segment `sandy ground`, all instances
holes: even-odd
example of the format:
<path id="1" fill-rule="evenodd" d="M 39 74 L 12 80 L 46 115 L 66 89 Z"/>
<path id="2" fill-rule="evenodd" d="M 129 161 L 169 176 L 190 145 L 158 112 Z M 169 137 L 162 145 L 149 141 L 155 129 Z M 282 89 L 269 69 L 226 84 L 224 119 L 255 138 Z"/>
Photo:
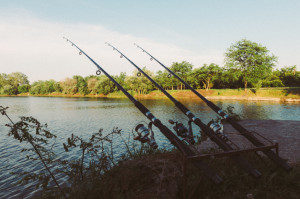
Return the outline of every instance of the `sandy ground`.
<path id="1" fill-rule="evenodd" d="M 240 124 L 250 131 L 254 131 L 258 133 L 267 138 L 273 142 L 279 143 L 279 154 L 282 158 L 287 159 L 290 163 L 300 162 L 300 121 L 278 120 L 244 120 L 239 122 Z M 248 148 L 252 146 L 252 144 L 242 136 L 238 135 L 237 131 L 229 124 L 224 124 L 224 132 L 226 132 L 232 141 L 237 144 L 242 148 Z M 210 141 L 205 141 L 200 148 L 215 147 L 217 146 Z M 268 144 L 268 141 L 264 141 L 265 144 Z M 257 137 L 263 141 L 263 138 Z"/>

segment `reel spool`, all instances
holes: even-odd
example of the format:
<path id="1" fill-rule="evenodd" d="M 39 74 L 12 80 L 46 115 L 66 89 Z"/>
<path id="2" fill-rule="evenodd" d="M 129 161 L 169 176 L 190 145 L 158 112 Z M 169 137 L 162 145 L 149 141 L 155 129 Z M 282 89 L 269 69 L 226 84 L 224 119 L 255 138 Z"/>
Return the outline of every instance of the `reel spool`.
<path id="1" fill-rule="evenodd" d="M 169 120 L 170 125 L 171 124 L 175 124 L 173 127 L 173 128 L 177 134 L 179 136 L 183 138 L 186 138 L 188 135 L 188 130 L 182 123 L 178 122 L 174 122 L 173 120 Z"/>
<path id="2" fill-rule="evenodd" d="M 226 141 L 228 141 L 228 137 L 223 131 L 223 125 L 221 123 L 215 122 L 213 120 L 211 121 L 207 124 L 208 127 L 213 130 L 216 134 L 217 135 L 222 139 Z"/>
<path id="3" fill-rule="evenodd" d="M 154 137 L 154 133 L 152 129 L 152 123 L 151 121 L 148 125 L 148 128 L 143 125 L 145 124 L 139 124 L 135 127 L 135 131 L 136 131 L 138 135 L 133 139 L 136 140 L 137 140 L 141 142 L 142 143 L 148 143 L 151 148 L 156 149 L 158 148 L 158 146 L 156 142 Z M 150 134 L 150 139 L 149 137 Z"/>
<path id="4" fill-rule="evenodd" d="M 192 121 L 189 121 L 188 124 L 189 128 L 188 129 L 182 124 L 184 123 L 176 122 L 172 121 L 174 120 L 169 120 L 169 123 L 174 125 L 173 128 L 179 137 L 181 137 L 189 143 L 193 145 L 194 143 L 195 145 L 195 142 L 192 130 Z"/>

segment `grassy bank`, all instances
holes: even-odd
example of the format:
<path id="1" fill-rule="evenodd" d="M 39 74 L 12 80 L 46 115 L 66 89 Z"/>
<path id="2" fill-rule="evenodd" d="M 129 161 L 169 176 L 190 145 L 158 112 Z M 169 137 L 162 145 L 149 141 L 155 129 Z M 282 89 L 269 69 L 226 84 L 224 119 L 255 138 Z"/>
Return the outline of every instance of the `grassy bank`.
<path id="1" fill-rule="evenodd" d="M 300 87 L 295 87 L 293 88 L 263 88 L 258 90 L 252 89 L 248 89 L 246 93 L 243 89 L 214 89 L 206 90 L 202 89 L 196 90 L 201 94 L 210 99 L 219 99 L 248 100 L 261 100 L 284 101 L 300 101 Z M 102 97 L 113 98 L 127 98 L 122 92 L 118 91 L 117 92 L 111 93 L 107 95 L 99 94 L 92 94 L 86 95 L 78 94 L 70 94 L 54 93 L 42 95 L 31 95 L 28 93 L 24 93 L 15 96 L 37 96 L 60 97 L 97 97 L 104 98 Z M 138 98 L 155 99 L 163 99 L 167 97 L 161 92 L 156 90 L 146 94 L 138 94 L 133 91 L 129 91 L 133 96 Z M 189 90 L 168 90 L 168 92 L 177 98 L 186 98 L 195 99 L 198 97 L 194 93 Z M 1 96 L 7 96 L 6 94 Z"/>
<path id="2" fill-rule="evenodd" d="M 250 89 L 246 92 L 242 89 L 212 89 L 208 90 L 201 89 L 197 91 L 204 96 L 211 99 L 233 99 L 240 100 L 238 99 L 245 100 L 279 100 L 277 101 L 286 100 L 300 100 L 300 88 L 263 88 L 258 90 Z M 194 93 L 189 90 L 167 90 L 170 94 L 177 98 L 198 98 Z M 152 99 L 156 99 L 167 98 L 161 91 L 155 90 L 148 94 L 138 95 L 135 92 L 135 97 Z M 126 96 L 120 92 L 115 92 L 107 95 L 107 97 L 116 98 L 121 98 Z"/>
<path id="3" fill-rule="evenodd" d="M 103 198 L 141 198 L 145 199 L 162 198 L 166 199 L 170 198 L 192 198 L 221 199 L 244 198 L 269 199 L 298 199 L 300 194 L 299 184 L 300 164 L 295 164 L 293 170 L 288 173 L 278 168 L 266 158 L 261 159 L 253 155 L 248 155 L 247 159 L 258 169 L 264 174 L 260 179 L 255 179 L 244 172 L 233 162 L 227 158 L 208 160 L 207 163 L 219 173 L 225 181 L 219 185 L 214 184 L 204 176 L 203 172 L 188 163 L 186 170 L 186 176 L 183 175 L 183 162 L 180 153 L 175 151 L 169 152 L 162 152 L 158 151 L 136 156 L 136 157 L 121 161 L 101 178 L 91 183 L 88 179 L 75 187 L 71 188 L 70 198 L 96 198 L 100 196 Z"/>

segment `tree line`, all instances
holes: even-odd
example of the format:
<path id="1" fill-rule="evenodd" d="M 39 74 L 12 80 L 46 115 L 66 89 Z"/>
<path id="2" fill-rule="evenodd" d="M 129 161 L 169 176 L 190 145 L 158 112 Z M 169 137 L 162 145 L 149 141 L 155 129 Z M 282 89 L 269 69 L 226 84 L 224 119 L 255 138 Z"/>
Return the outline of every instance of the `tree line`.
<path id="1" fill-rule="evenodd" d="M 300 86 L 300 71 L 296 71 L 296 66 L 288 66 L 278 69 L 273 69 L 277 61 L 277 57 L 271 54 L 267 48 L 257 43 L 244 39 L 235 43 L 228 48 L 225 54 L 225 65 L 222 67 L 214 63 L 205 64 L 200 67 L 195 67 L 190 63 L 186 61 L 176 62 L 171 65 L 170 69 L 196 89 L 207 89 L 242 88 L 246 89 L 250 87 L 260 88 L 263 87 L 295 87 Z M 118 90 L 114 85 L 105 75 L 92 75 L 85 77 L 77 75 L 62 81 L 49 80 L 43 81 L 36 81 L 30 84 L 26 75 L 19 72 L 8 74 L 0 73 L 0 94 L 13 95 L 24 93 L 29 93 L 34 95 L 55 93 L 70 94 L 79 94 L 83 95 L 92 94 L 102 94 L 106 95 Z M 126 90 L 134 91 L 139 94 L 145 94 L 156 89 L 149 80 L 137 71 L 130 75 L 123 73 L 113 76 Z M 155 73 L 143 67 L 144 71 L 167 90 L 180 90 L 185 89 L 183 84 L 166 71 L 159 71 Z"/>

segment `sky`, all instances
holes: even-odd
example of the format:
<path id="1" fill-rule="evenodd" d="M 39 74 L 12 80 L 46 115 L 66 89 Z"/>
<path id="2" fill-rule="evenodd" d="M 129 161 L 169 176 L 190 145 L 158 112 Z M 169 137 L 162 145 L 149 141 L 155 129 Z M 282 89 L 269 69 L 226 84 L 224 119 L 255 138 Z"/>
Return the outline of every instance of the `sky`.
<path id="1" fill-rule="evenodd" d="M 31 82 L 41 80 L 54 79 L 58 81 L 74 75 L 94 75 L 96 70 L 95 66 L 83 56 L 79 56 L 76 49 L 62 39 L 63 36 L 68 37 L 86 52 L 108 72 L 114 75 L 123 72 L 130 74 L 135 69 L 124 59 L 120 59 L 119 55 L 104 43 L 109 41 L 139 66 L 146 67 L 154 72 L 163 69 L 132 44 L 136 43 L 145 48 L 163 63 L 168 66 L 177 61 L 180 62 L 185 60 L 199 67 L 205 63 L 214 63 L 224 66 L 224 54 L 227 48 L 237 41 L 245 38 L 264 45 L 275 55 L 279 57 L 277 67 L 296 65 L 298 70 L 300 69 L 300 0 L 223 0 L 197 1 L 187 0 L 183 1 L 173 0 L 121 0 L 115 1 L 95 0 L 0 0 L 0 73 L 22 72 L 26 74 Z"/>

